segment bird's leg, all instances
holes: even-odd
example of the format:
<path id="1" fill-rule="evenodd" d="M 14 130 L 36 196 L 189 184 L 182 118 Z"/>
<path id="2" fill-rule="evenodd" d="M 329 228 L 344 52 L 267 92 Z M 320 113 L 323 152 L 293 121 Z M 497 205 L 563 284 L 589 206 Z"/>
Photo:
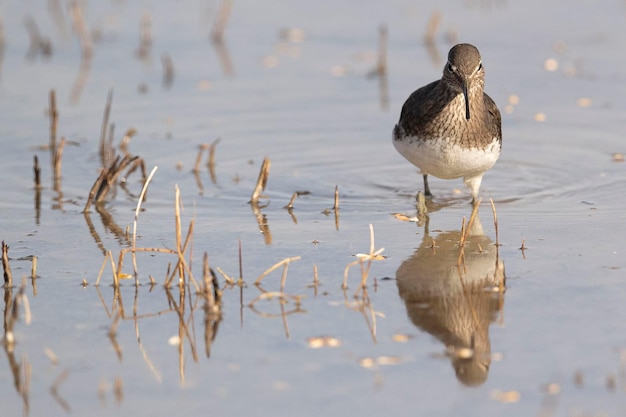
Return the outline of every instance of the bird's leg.
<path id="1" fill-rule="evenodd" d="M 432 194 L 429 187 L 428 180 L 428 174 L 424 174 L 423 176 L 424 188 L 424 195 L 427 197 L 432 197 Z"/>

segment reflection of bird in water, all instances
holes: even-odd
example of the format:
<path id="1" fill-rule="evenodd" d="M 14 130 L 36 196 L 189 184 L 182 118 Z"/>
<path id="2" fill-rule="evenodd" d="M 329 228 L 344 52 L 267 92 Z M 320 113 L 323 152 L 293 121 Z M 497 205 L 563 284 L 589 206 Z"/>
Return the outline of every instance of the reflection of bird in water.
<path id="1" fill-rule="evenodd" d="M 460 231 L 445 232 L 438 235 L 433 248 L 433 239 L 426 233 L 422 243 L 415 253 L 401 264 L 396 273 L 397 283 L 400 296 L 406 304 L 408 316 L 415 325 L 443 342 L 450 355 L 457 377 L 463 384 L 473 386 L 482 384 L 487 378 L 491 359 L 491 350 L 489 336 L 489 326 L 503 306 L 503 293 L 493 288 L 503 288 L 505 279 L 503 262 L 499 260 L 497 247 L 483 234 L 479 219 L 477 217 L 465 245 L 465 264 L 458 267 Z"/>

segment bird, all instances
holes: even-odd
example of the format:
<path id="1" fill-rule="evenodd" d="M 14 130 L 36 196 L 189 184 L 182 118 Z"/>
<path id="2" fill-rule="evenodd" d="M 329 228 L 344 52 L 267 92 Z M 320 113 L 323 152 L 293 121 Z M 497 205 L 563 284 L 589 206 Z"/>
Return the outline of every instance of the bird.
<path id="1" fill-rule="evenodd" d="M 444 179 L 454 179 L 462 177 L 471 194 L 473 203 L 477 202 L 483 174 L 495 164 L 501 153 L 502 141 L 501 114 L 496 104 L 484 91 L 484 83 L 485 71 L 479 51 L 475 46 L 467 43 L 460 43 L 450 49 L 441 79 L 430 83 L 418 89 L 411 94 L 403 105 L 398 123 L 394 127 L 392 135 L 395 149 L 410 162 L 419 168 L 423 176 L 425 196 L 432 197 L 428 182 L 429 175 Z"/>

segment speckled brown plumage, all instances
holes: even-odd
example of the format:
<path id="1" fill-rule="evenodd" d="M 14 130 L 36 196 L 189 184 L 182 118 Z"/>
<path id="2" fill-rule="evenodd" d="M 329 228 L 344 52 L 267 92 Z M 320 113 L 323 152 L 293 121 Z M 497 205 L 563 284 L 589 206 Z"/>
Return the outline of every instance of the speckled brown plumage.
<path id="1" fill-rule="evenodd" d="M 450 50 L 442 78 L 423 87 L 412 93 L 403 105 L 399 121 L 393 131 L 393 141 L 398 151 L 421 170 L 424 175 L 426 195 L 429 194 L 426 176 L 430 174 L 445 179 L 463 177 L 472 192 L 472 196 L 476 199 L 483 173 L 491 167 L 500 154 L 502 139 L 501 116 L 496 104 L 484 91 L 484 70 L 479 52 L 472 44 L 458 44 Z"/>

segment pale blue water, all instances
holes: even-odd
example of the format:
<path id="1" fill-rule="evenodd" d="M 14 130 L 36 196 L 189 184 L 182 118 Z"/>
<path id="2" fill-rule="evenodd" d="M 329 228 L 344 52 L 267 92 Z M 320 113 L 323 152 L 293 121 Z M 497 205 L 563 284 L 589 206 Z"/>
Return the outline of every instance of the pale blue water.
<path id="1" fill-rule="evenodd" d="M 621 48 L 626 40 L 623 2 L 571 3 L 446 2 L 437 6 L 443 17 L 435 43 L 442 60 L 450 46 L 444 34 L 449 31 L 480 48 L 487 73 L 486 89 L 503 111 L 504 149 L 499 163 L 484 177 L 482 196 L 496 201 L 501 245 L 497 259 L 505 265 L 507 290 L 503 297 L 483 292 L 473 299 L 474 320 L 454 274 L 461 218 L 470 216 L 469 196 L 460 181 L 431 181 L 435 202 L 447 204 L 430 215 L 429 236 L 415 224 L 396 220 L 391 213 L 414 214 L 414 197 L 422 178 L 391 146 L 390 133 L 405 99 L 416 88 L 439 77 L 444 61 L 434 62 L 421 41 L 426 22 L 435 9 L 429 2 L 280 2 L 274 4 L 235 1 L 224 41 L 234 72 L 226 73 L 210 40 L 210 30 L 219 2 L 87 3 L 86 26 L 99 32 L 90 71 L 76 103 L 69 100 L 80 62 L 80 46 L 71 26 L 66 3 L 61 5 L 63 23 L 58 27 L 44 2 L 4 2 L 0 7 L 5 46 L 0 72 L 0 196 L 0 238 L 8 243 L 15 280 L 30 275 L 31 256 L 38 256 L 37 295 L 27 286 L 32 323 L 16 322 L 14 352 L 0 354 L 1 415 L 65 415 L 62 405 L 49 390 L 66 368 L 70 374 L 57 390 L 74 415 L 336 415 L 529 416 L 623 415 L 624 406 L 624 260 L 626 164 L 613 161 L 613 153 L 625 153 L 623 134 L 626 68 Z M 92 232 L 81 210 L 99 169 L 98 140 L 107 91 L 115 90 L 111 115 L 117 144 L 127 128 L 137 128 L 128 150 L 144 159 L 148 170 L 158 165 L 139 219 L 138 246 L 174 248 L 174 187 L 179 185 L 184 206 L 183 231 L 195 220 L 192 269 L 200 277 L 202 254 L 208 252 L 211 266 L 238 278 L 238 240 L 242 243 L 244 289 L 224 289 L 223 317 L 207 358 L 203 307 L 191 288 L 186 292 L 184 318 L 190 337 L 184 336 L 183 357 L 170 339 L 179 334 L 179 318 L 161 285 L 172 258 L 164 254 L 138 254 L 139 290 L 126 280 L 119 293 L 125 313 L 116 330 L 121 360 L 108 336 L 114 292 L 108 263 L 99 288 L 94 286 L 106 249 L 116 255 L 129 243 L 122 232 L 131 225 L 141 183 L 136 173 L 129 178 L 128 193 L 120 188 L 107 200 L 105 216 L 91 209 Z M 462 383 L 444 346 L 470 333 L 449 323 L 464 315 L 490 345 L 482 356 L 490 365 L 473 387 Z M 283 317 L 277 299 L 247 306 L 261 293 L 252 283 L 276 261 L 300 255 L 289 267 L 286 292 L 305 296 L 298 311 Z M 373 334 L 371 310 L 350 309 L 361 274 L 353 267 L 346 302 L 340 287 L 345 269 L 357 253 L 369 252 L 369 223 L 387 259 L 373 263 L 368 290 L 376 320 Z M 49 142 L 48 93 L 56 89 L 60 135 L 71 141 L 63 152 L 62 207 L 54 199 L 48 152 L 39 148 Z M 484 202 L 480 212 L 485 237 L 473 239 L 488 250 L 481 254 L 470 238 L 466 278 L 490 275 L 495 263 L 495 234 L 490 206 Z M 365 77 L 375 64 L 379 24 L 388 24 L 388 110 L 381 105 L 378 80 Z M 264 235 L 248 202 L 265 155 L 273 161 L 266 192 L 270 205 L 263 209 Z M 25 59 L 29 41 L 22 19 L 31 14 L 54 48 L 50 58 Z M 191 171 L 198 147 L 220 138 L 216 151 L 216 185 L 203 167 L 201 191 Z M 153 39 L 150 59 L 144 63 L 134 56 L 139 44 L 139 21 L 146 10 L 151 14 Z M 10 363 L 31 363 L 28 412 L 16 387 Z M 399 272 L 413 263 L 418 266 L 408 277 L 409 288 L 432 279 L 442 267 L 453 271 L 426 287 L 407 293 Z M 39 215 L 35 211 L 32 156 L 39 155 L 43 185 Z M 171 55 L 176 72 L 170 89 L 162 87 L 162 53 Z M 342 346 L 312 349 L 306 340 L 320 336 L 336 337 Z M 303 42 L 279 43 L 283 28 L 302 28 Z M 321 213 L 332 206 L 335 186 L 340 190 L 339 231 L 334 216 Z M 364 368 L 361 359 L 389 357 L 398 364 Z M 280 269 L 263 280 L 264 290 L 279 291 Z M 310 191 L 294 202 L 293 219 L 284 208 L 294 191 Z M 520 96 L 511 114 L 504 111 L 511 94 Z M 558 59 L 558 71 L 545 71 L 544 61 Z M 498 400 L 497 391 L 511 392 L 512 404 Z M 316 295 L 312 283 L 315 263 L 321 284 Z M 121 380 L 123 396 L 115 400 L 114 380 Z M 546 384 L 559 384 L 559 394 L 546 395 Z M 59 359 L 53 366 L 44 352 L 48 347 Z M 578 98 L 590 98 L 590 107 L 579 107 Z M 546 122 L 535 122 L 536 113 L 546 113 Z M 399 334 L 410 336 L 406 343 L 395 341 Z M 123 272 L 133 272 L 129 257 Z M 159 283 L 150 289 L 149 274 Z M 180 304 L 177 287 L 170 294 Z M 263 66 L 274 59 L 276 68 Z"/>

